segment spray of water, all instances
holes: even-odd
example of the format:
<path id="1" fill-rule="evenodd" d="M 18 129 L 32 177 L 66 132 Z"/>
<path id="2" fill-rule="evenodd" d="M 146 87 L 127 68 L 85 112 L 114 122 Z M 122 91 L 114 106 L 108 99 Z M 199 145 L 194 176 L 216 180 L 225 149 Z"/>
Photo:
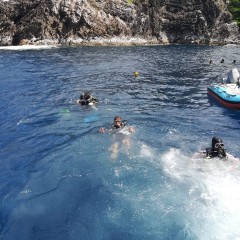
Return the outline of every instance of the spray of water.
<path id="1" fill-rule="evenodd" d="M 208 159 L 200 158 L 196 155 L 192 156 L 186 156 L 176 149 L 171 149 L 160 157 L 160 162 L 165 172 L 175 183 L 174 185 L 179 187 L 176 193 L 180 198 L 183 192 L 185 196 L 184 202 L 181 209 L 182 220 L 192 233 L 193 232 L 200 239 L 239 239 L 240 235 L 240 231 L 238 225 L 240 221 L 240 174 L 239 161 L 229 154 L 228 161 L 222 161 L 219 159 Z"/>

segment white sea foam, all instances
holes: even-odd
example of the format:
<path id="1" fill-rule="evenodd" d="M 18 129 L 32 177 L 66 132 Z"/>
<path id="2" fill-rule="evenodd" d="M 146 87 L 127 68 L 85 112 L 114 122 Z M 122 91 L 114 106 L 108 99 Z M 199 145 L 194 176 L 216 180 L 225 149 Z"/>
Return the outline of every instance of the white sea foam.
<path id="1" fill-rule="evenodd" d="M 17 51 L 21 50 L 19 51 L 24 50 L 36 50 L 47 49 L 59 47 L 56 45 L 22 45 L 20 46 L 0 46 L 0 50 L 19 50 Z"/>
<path id="2" fill-rule="evenodd" d="M 191 156 L 187 156 L 181 153 L 181 151 L 176 149 L 171 149 L 161 156 L 161 161 L 164 171 L 169 177 L 173 179 L 176 185 L 180 185 L 188 195 L 184 201 L 183 206 L 182 219 L 189 227 L 190 232 L 194 233 L 200 240 L 205 239 L 239 239 L 240 233 L 239 227 L 240 217 L 240 161 L 232 156 L 228 154 L 228 161 L 222 161 L 218 159 L 212 159 L 196 158 L 197 155 Z M 173 193 L 177 196 L 182 196 L 181 189 L 178 191 Z"/>
<path id="3" fill-rule="evenodd" d="M 151 148 L 145 144 L 142 143 L 140 146 L 140 152 L 139 157 L 152 157 L 154 156 L 154 152 L 152 148 Z"/>

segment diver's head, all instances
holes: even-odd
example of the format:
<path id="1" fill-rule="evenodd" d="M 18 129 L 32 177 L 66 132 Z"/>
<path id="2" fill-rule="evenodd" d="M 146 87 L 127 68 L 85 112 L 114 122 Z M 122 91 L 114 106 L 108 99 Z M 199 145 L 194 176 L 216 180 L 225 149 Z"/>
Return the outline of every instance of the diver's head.
<path id="1" fill-rule="evenodd" d="M 222 140 L 222 139 L 215 137 L 213 137 L 212 140 L 212 149 L 216 150 L 223 149 L 224 149 L 224 144 Z"/>
<path id="2" fill-rule="evenodd" d="M 114 119 L 114 123 L 113 124 L 115 128 L 120 128 L 122 125 L 122 118 L 120 116 L 116 116 Z"/>
<path id="3" fill-rule="evenodd" d="M 85 92 L 84 95 L 84 100 L 91 100 L 92 97 L 90 92 Z"/>
<path id="4" fill-rule="evenodd" d="M 89 92 L 84 92 L 84 93 L 80 95 L 80 100 L 86 103 L 87 104 L 89 104 L 91 102 L 92 98 L 91 93 Z"/>
<path id="5" fill-rule="evenodd" d="M 227 157 L 225 147 L 224 149 L 224 144 L 222 140 L 222 139 L 215 137 L 213 137 L 212 140 L 212 150 L 216 153 L 219 158 L 225 158 Z"/>

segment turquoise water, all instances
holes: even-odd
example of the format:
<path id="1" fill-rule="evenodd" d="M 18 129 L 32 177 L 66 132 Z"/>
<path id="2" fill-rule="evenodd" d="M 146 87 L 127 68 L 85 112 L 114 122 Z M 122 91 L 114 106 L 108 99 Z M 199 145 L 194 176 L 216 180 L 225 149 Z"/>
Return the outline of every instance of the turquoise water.
<path id="1" fill-rule="evenodd" d="M 239 46 L 230 45 L 222 47 L 171 45 L 167 46 L 133 47 L 81 47 L 26 49 L 0 49 L 0 112 L 1 139 L 0 144 L 0 201 L 1 205 L 0 222 L 0 239 L 85 239 L 103 240 L 128 239 L 192 240 L 219 239 L 235 240 L 240 238 L 240 185 L 239 150 L 240 113 L 223 107 L 207 97 L 207 87 L 210 83 L 220 81 L 232 67 L 240 67 Z M 228 161 L 208 160 L 201 158 L 198 153 L 209 147 L 213 136 L 221 137 L 225 143 L 229 157 Z M 115 115 L 121 115 L 136 131 L 130 135 L 118 132 L 99 134 L 100 127 L 109 128 Z M 95 107 L 80 106 L 75 103 L 81 93 L 89 89 L 101 102 Z M 134 77 L 134 71 L 139 71 L 139 77 Z M 226 59 L 224 64 L 219 63 L 222 58 Z M 236 65 L 232 65 L 233 58 L 237 61 Z M 214 64 L 207 64 L 211 58 Z"/>

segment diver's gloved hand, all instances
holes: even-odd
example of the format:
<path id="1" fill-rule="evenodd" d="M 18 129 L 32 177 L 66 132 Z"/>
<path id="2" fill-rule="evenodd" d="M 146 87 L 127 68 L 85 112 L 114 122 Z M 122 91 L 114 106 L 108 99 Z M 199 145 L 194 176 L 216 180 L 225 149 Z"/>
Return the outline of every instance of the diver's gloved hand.
<path id="1" fill-rule="evenodd" d="M 99 130 L 100 133 L 105 133 L 105 130 L 102 126 Z"/>
<path id="2" fill-rule="evenodd" d="M 226 152 L 226 150 L 224 149 L 219 149 L 218 152 L 218 157 L 221 158 L 226 158 L 227 157 Z"/>
<path id="3" fill-rule="evenodd" d="M 136 130 L 134 128 L 130 126 L 129 128 L 128 126 L 128 130 L 131 134 L 132 133 Z"/>

